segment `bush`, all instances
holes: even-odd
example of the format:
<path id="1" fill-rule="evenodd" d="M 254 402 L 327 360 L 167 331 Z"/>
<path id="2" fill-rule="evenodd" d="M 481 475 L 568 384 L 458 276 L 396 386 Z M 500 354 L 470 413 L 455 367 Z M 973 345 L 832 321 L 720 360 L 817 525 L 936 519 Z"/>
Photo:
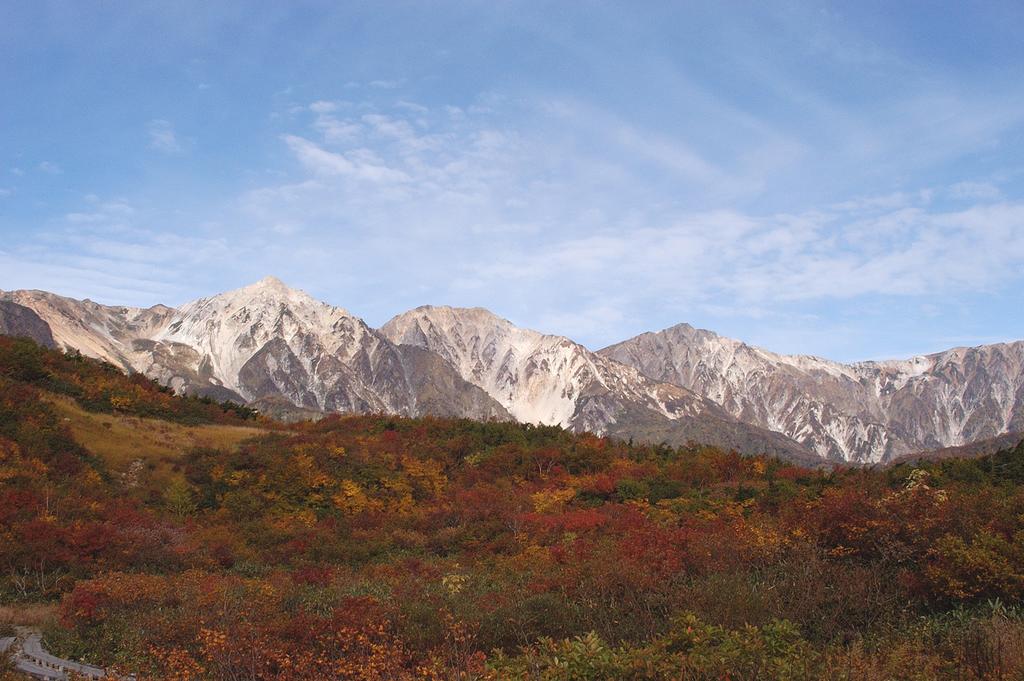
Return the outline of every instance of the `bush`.
<path id="1" fill-rule="evenodd" d="M 544 639 L 514 658 L 499 654 L 489 663 L 493 679 L 540 679 L 544 681 L 576 681 L 649 680 L 671 678 L 714 681 L 729 679 L 733 681 L 809 681 L 820 678 L 821 658 L 800 635 L 797 627 L 790 622 L 774 620 L 761 627 L 748 626 L 734 630 L 705 624 L 693 614 L 686 614 L 675 620 L 669 633 L 642 647 L 612 647 L 594 633 L 559 641 Z"/>

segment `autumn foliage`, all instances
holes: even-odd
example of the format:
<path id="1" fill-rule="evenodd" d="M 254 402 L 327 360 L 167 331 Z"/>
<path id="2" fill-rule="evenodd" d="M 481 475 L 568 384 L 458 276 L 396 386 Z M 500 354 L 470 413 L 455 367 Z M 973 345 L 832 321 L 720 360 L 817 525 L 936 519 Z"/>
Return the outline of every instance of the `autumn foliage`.
<path id="1" fill-rule="evenodd" d="M 427 418 L 412 420 L 373 415 L 334 417 L 265 432 L 234 449 L 196 448 L 179 453 L 173 481 L 158 495 L 128 485 L 106 462 L 77 443 L 45 398 L 54 392 L 73 397 L 86 409 L 126 410 L 176 421 L 230 422 L 251 416 L 233 406 L 186 399 L 88 360 L 0 338 L 0 588 L 9 600 L 60 599 L 61 618 L 46 631 L 48 646 L 68 655 L 158 679 L 622 679 L 1013 678 L 1024 669 L 1024 445 L 984 459 L 905 464 L 881 470 L 804 470 L 779 461 L 707 448 L 634 445 L 550 427 Z"/>

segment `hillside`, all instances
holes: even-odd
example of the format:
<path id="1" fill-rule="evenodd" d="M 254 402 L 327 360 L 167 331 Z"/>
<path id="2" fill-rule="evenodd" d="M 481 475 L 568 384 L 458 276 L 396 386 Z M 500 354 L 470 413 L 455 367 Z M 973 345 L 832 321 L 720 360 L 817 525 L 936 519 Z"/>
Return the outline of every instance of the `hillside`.
<path id="1" fill-rule="evenodd" d="M 981 459 L 956 459 L 876 469 L 810 470 L 765 457 L 743 457 L 711 447 L 640 445 L 530 424 L 378 415 L 336 416 L 288 426 L 257 420 L 239 407 L 172 395 L 150 381 L 20 340 L 0 339 L 0 593 L 6 603 L 59 602 L 59 616 L 45 627 L 45 645 L 58 655 L 138 673 L 140 679 L 555 679 L 770 678 L 775 679 L 1010 678 L 1024 670 L 1024 515 L 1024 444 Z"/>
<path id="2" fill-rule="evenodd" d="M 901 457 L 898 462 L 909 462 L 921 460 L 933 460 L 963 458 L 974 458 L 989 457 L 1005 450 L 1014 450 L 1017 445 L 1024 441 L 1024 432 L 1014 432 L 960 446 L 916 452 Z"/>

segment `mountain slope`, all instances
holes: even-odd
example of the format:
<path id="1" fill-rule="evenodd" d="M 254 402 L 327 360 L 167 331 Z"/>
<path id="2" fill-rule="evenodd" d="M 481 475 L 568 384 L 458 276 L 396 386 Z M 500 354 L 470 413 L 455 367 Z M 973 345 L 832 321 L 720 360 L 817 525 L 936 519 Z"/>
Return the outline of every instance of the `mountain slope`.
<path id="1" fill-rule="evenodd" d="M 929 461 L 949 459 L 968 459 L 988 457 L 1002 451 L 1013 450 L 1024 442 L 1024 432 L 1010 432 L 991 438 L 975 441 L 967 444 L 927 451 L 915 452 L 903 456 L 893 461 L 893 463 L 929 460 Z"/>
<path id="2" fill-rule="evenodd" d="M 104 360 L 123 368 L 131 368 L 131 339 L 149 337 L 174 310 L 163 306 L 156 306 L 149 309 L 105 306 L 88 300 L 75 300 L 44 291 L 22 291 L 0 292 L 0 299 L 16 303 L 30 309 L 47 323 L 58 346 L 76 349 L 88 356 Z"/>
<path id="3" fill-rule="evenodd" d="M 484 309 L 423 306 L 397 316 L 380 329 L 393 343 L 427 349 L 448 361 L 465 380 L 483 389 L 519 421 L 550 425 L 652 441 L 682 443 L 693 440 L 748 451 L 768 452 L 807 461 L 809 452 L 784 437 L 737 421 L 713 403 L 677 386 L 648 379 L 634 369 L 594 353 L 566 338 L 522 329 Z"/>
<path id="4" fill-rule="evenodd" d="M 954 446 L 1024 428 L 1024 342 L 959 349 L 906 360 L 844 364 L 813 357 L 780 355 L 683 324 L 655 333 L 647 333 L 601 350 L 599 354 L 635 367 L 650 378 L 687 387 L 717 403 L 737 418 L 785 434 L 830 460 L 869 463 L 887 461 L 912 452 Z"/>
<path id="5" fill-rule="evenodd" d="M 461 415 L 479 419 L 508 418 L 507 412 L 476 387 L 467 384 L 443 362 L 433 364 L 434 382 L 426 382 L 414 372 L 416 362 L 357 317 L 293 289 L 270 277 L 244 288 L 191 302 L 178 309 L 161 306 L 145 309 L 105 306 L 37 291 L 15 291 L 0 296 L 31 308 L 50 325 L 58 344 L 110 362 L 126 370 L 140 372 L 182 392 L 250 402 L 283 398 L 299 407 L 314 411 L 374 412 L 412 415 L 427 413 L 450 414 L 454 404 Z"/>
<path id="6" fill-rule="evenodd" d="M 10 301 L 0 300 L 0 335 L 28 337 L 44 347 L 55 348 L 56 344 L 48 324 L 29 308 Z"/>

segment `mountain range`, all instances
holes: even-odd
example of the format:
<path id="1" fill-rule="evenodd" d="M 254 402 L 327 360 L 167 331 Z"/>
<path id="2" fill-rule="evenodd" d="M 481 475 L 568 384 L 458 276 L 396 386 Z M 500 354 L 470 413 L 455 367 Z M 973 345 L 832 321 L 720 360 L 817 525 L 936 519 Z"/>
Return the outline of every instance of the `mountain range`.
<path id="1" fill-rule="evenodd" d="M 647 333 L 601 350 L 601 354 L 635 367 L 652 378 L 681 385 L 708 397 L 737 418 L 787 435 L 829 460 L 863 463 L 886 462 L 916 452 L 958 446 L 1008 433 L 1024 432 L 1024 341 L 968 348 L 959 348 L 903 360 L 844 364 L 815 357 L 777 354 L 682 324 L 656 333 Z"/>
<path id="2" fill-rule="evenodd" d="M 148 308 L 108 306 L 40 291 L 0 292 L 0 333 L 29 336 L 44 344 L 72 349 L 155 379 L 181 392 L 246 403 L 278 417 L 302 418 L 327 412 L 380 412 L 406 416 L 433 415 L 529 422 L 652 442 L 713 444 L 747 453 L 768 453 L 804 463 L 882 463 L 925 450 L 953 447 L 1024 430 L 1024 342 L 955 349 L 905 360 L 843 364 L 813 357 L 780 355 L 683 324 L 655 333 L 647 333 L 595 352 L 568 338 L 523 329 L 482 308 L 420 307 L 397 316 L 377 330 L 342 308 L 323 303 L 271 276 L 254 284 L 173 308 L 161 305 Z"/>

